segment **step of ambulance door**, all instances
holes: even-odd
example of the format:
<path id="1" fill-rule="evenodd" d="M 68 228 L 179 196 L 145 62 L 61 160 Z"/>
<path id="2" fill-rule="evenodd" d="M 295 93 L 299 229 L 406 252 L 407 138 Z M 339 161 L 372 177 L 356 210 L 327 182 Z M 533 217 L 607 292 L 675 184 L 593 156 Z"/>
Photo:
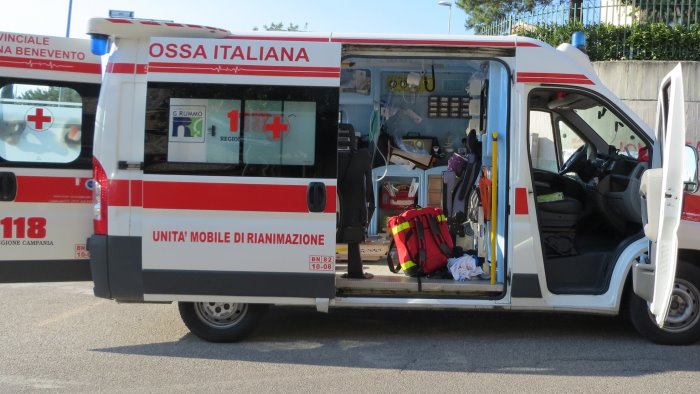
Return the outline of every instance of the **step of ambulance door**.
<path id="1" fill-rule="evenodd" d="M 90 280 L 90 271 L 86 240 L 92 231 L 92 140 L 101 70 L 100 59 L 90 53 L 89 42 L 85 40 L 0 32 L 0 45 L 4 52 L 0 62 L 0 283 Z"/>
<path id="2" fill-rule="evenodd" d="M 154 301 L 198 301 L 229 297 L 332 298 L 335 293 L 336 158 L 340 45 L 311 40 L 288 42 L 271 39 L 260 41 L 248 39 L 208 40 L 152 38 L 148 70 L 147 117 L 143 183 L 142 256 L 144 299 Z M 179 48 L 190 48 L 200 54 L 195 58 L 179 52 Z M 170 48 L 171 54 L 158 48 Z"/>

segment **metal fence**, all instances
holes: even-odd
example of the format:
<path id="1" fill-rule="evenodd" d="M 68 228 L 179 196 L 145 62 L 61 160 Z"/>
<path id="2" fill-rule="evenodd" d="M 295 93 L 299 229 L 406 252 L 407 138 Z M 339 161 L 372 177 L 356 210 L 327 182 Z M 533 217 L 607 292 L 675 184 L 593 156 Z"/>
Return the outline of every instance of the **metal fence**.
<path id="1" fill-rule="evenodd" d="M 500 19 L 489 25 L 475 26 L 476 34 L 495 35 L 507 35 L 532 26 L 549 24 L 560 25 L 575 22 L 585 25 L 608 24 L 620 26 L 626 26 L 638 23 L 663 23 L 670 26 L 677 25 L 689 26 L 700 24 L 700 0 L 586 0 L 582 1 L 570 0 L 554 0 L 550 5 L 539 7 L 530 12 L 516 13 Z"/>

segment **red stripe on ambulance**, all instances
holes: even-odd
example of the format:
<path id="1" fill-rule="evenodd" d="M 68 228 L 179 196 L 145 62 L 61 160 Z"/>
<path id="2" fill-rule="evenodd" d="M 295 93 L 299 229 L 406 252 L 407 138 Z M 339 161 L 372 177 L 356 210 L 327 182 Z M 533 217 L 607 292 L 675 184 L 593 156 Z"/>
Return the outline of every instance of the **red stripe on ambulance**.
<path id="1" fill-rule="evenodd" d="M 130 180 L 110 180 L 109 183 L 108 206 L 129 207 L 138 207 L 142 206 L 142 181 L 138 180 L 128 181 Z"/>
<path id="2" fill-rule="evenodd" d="M 143 185 L 142 181 L 136 180 L 131 182 L 130 201 L 130 205 L 138 207 L 143 205 L 142 197 Z"/>
<path id="3" fill-rule="evenodd" d="M 225 39 L 238 40 L 245 40 L 268 41 L 272 41 L 295 42 L 329 42 L 329 37 L 293 37 L 289 36 L 281 37 L 270 37 L 252 36 L 234 35 L 223 38 Z"/>
<path id="4" fill-rule="evenodd" d="M 109 180 L 108 192 L 108 206 L 115 206 L 126 207 L 130 206 L 130 195 L 131 191 L 130 186 L 130 181 L 126 180 Z"/>
<path id="5" fill-rule="evenodd" d="M 146 74 L 147 70 L 147 64 L 122 63 L 113 63 L 111 62 L 107 64 L 106 71 L 107 73 L 128 74 Z"/>
<path id="6" fill-rule="evenodd" d="M 167 182 L 143 181 L 143 207 L 153 209 L 211 210 L 224 211 L 281 212 L 304 213 L 308 212 L 307 193 L 308 185 L 236 184 L 184 182 Z M 336 211 L 335 202 L 336 186 L 326 186 L 326 202 L 325 213 L 332 213 Z M 110 194 L 110 205 L 112 205 L 112 199 Z"/>
<path id="7" fill-rule="evenodd" d="M 189 24 L 184 24 L 171 22 L 147 21 L 142 21 L 134 20 L 119 18 L 107 18 L 106 21 L 117 24 L 139 24 L 153 26 L 167 26 L 171 27 L 192 28 L 198 28 L 216 31 L 224 32 L 228 32 L 228 30 L 208 26 Z"/>
<path id="8" fill-rule="evenodd" d="M 444 40 L 434 39 L 430 40 L 422 39 L 382 39 L 360 38 L 336 37 L 296 37 L 286 36 L 282 37 L 272 36 L 268 37 L 258 36 L 232 35 L 224 39 L 239 40 L 276 41 L 315 42 L 330 42 L 350 44 L 362 44 L 375 45 L 379 44 L 396 45 L 420 45 L 443 46 L 467 46 L 490 47 L 541 47 L 537 43 L 524 41 L 486 41 L 464 40 Z"/>
<path id="9" fill-rule="evenodd" d="M 9 56 L 0 56 L 0 67 L 55 71 L 75 73 L 101 74 L 101 65 L 98 63 L 92 63 L 56 60 L 50 60 L 34 58 L 29 58 Z"/>
<path id="10" fill-rule="evenodd" d="M 288 66 L 264 66 L 252 65 L 220 64 L 212 63 L 208 64 L 198 63 L 181 63 L 159 62 L 151 62 L 148 66 L 148 71 L 152 73 L 166 73 L 215 74 L 242 75 L 269 76 L 300 77 L 331 78 L 340 78 L 340 67 L 310 67 Z"/>
<path id="11" fill-rule="evenodd" d="M 685 220 L 699 222 L 700 222 L 700 195 L 690 194 L 686 193 L 684 196 L 681 219 Z"/>
<path id="12" fill-rule="evenodd" d="M 307 185 L 216 184 L 208 183 L 182 182 L 143 182 L 139 180 L 109 180 L 108 206 L 119 207 L 140 207 L 158 209 L 228 210 L 239 211 L 294 212 L 308 212 L 307 199 Z M 327 206 L 324 212 L 332 213 L 336 210 L 335 199 L 328 196 L 334 196 L 336 192 L 336 186 L 327 186 Z M 142 198 L 145 192 L 148 199 Z"/>
<path id="13" fill-rule="evenodd" d="M 528 215 L 527 192 L 527 188 L 515 188 L 515 215 Z"/>
<path id="14" fill-rule="evenodd" d="M 517 72 L 516 81 L 522 83 L 545 83 L 560 84 L 564 83 L 585 84 L 591 85 L 595 83 L 583 74 L 544 73 L 540 72 Z"/>
<path id="15" fill-rule="evenodd" d="M 15 198 L 15 202 L 29 203 L 91 203 L 93 198 L 92 193 L 92 178 L 68 177 L 24 176 L 17 176 L 17 193 Z"/>

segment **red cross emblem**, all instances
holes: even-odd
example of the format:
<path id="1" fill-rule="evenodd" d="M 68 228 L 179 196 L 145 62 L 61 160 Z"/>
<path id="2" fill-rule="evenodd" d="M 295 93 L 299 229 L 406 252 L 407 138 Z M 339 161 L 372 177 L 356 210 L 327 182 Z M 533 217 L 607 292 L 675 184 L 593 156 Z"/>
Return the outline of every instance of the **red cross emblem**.
<path id="1" fill-rule="evenodd" d="M 269 131 L 272 132 L 272 139 L 277 140 L 281 138 L 282 132 L 288 132 L 289 125 L 281 122 L 282 120 L 280 115 L 273 116 L 273 122 L 265 125 L 264 127 L 265 131 Z"/>
<path id="2" fill-rule="evenodd" d="M 34 130 L 39 131 L 44 131 L 50 128 L 53 122 L 53 116 L 51 112 L 46 108 L 40 107 L 34 107 L 27 112 L 26 121 L 29 127 Z"/>

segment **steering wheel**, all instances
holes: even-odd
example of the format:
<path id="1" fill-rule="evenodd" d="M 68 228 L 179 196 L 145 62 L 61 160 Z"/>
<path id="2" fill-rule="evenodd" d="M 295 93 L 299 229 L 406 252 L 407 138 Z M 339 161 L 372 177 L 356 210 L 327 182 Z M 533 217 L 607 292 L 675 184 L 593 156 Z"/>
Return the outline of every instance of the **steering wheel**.
<path id="1" fill-rule="evenodd" d="M 566 161 L 559 172 L 559 175 L 563 175 L 569 172 L 573 172 L 577 171 L 580 166 L 586 158 L 587 146 L 588 145 L 584 144 L 575 151 Z"/>

